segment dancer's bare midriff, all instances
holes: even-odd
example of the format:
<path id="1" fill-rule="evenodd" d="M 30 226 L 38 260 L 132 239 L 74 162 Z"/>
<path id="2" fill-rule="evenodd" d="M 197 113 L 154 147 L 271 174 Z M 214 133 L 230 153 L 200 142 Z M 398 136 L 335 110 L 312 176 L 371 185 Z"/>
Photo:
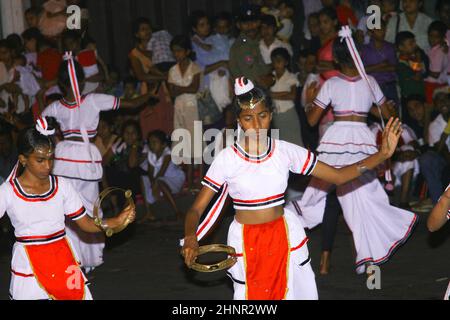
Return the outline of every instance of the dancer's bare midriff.
<path id="1" fill-rule="evenodd" d="M 367 117 L 352 115 L 350 116 L 335 116 L 335 121 L 346 121 L 357 122 L 361 122 L 366 123 L 367 121 Z"/>
<path id="2" fill-rule="evenodd" d="M 236 219 L 238 223 L 245 224 L 262 224 L 271 222 L 276 220 L 282 216 L 284 212 L 283 206 L 278 206 L 259 210 L 236 210 Z"/>

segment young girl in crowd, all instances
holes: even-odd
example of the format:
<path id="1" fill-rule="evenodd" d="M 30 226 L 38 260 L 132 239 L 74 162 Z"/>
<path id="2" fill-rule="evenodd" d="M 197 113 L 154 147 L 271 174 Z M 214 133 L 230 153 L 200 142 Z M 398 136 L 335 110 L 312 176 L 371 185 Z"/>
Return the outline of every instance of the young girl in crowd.
<path id="1" fill-rule="evenodd" d="M 442 21 L 435 21 L 428 27 L 428 38 L 430 46 L 430 49 L 427 54 L 429 58 L 430 66 L 429 64 L 428 76 L 425 80 L 425 84 L 426 102 L 430 104 L 433 102 L 433 94 L 436 89 L 447 85 L 447 71 L 449 67 L 449 44 L 446 43 L 447 26 Z"/>
<path id="2" fill-rule="evenodd" d="M 178 150 L 182 150 L 183 154 L 176 153 L 174 156 L 179 158 L 180 161 L 187 165 L 188 171 L 187 177 L 188 187 L 192 191 L 193 187 L 194 169 L 193 159 L 196 164 L 202 164 L 202 152 L 195 152 L 194 141 L 194 122 L 199 120 L 196 94 L 199 90 L 202 78 L 202 71 L 199 65 L 192 61 L 193 55 L 191 40 L 186 36 L 180 35 L 174 37 L 171 43 L 171 49 L 176 60 L 177 64 L 170 69 L 168 81 L 171 94 L 175 100 L 174 111 L 174 129 L 181 129 L 188 130 L 190 136 L 187 140 L 185 136 L 176 146 Z"/>
<path id="3" fill-rule="evenodd" d="M 151 205 L 164 198 L 168 201 L 174 210 L 178 219 L 182 219 L 182 213 L 178 208 L 172 195 L 180 192 L 185 182 L 185 174 L 182 169 L 175 165 L 171 159 L 170 138 L 164 132 L 157 130 L 150 133 L 148 139 L 148 152 L 147 159 L 143 168 L 148 174 L 143 177 L 143 181 L 145 192 L 145 199 L 147 203 Z M 147 215 L 151 221 L 153 216 L 150 211 Z"/>
<path id="4" fill-rule="evenodd" d="M 283 48 L 278 48 L 272 51 L 271 56 L 272 63 L 274 70 L 275 83 L 270 89 L 275 109 L 274 111 L 273 122 L 275 128 L 280 129 L 279 134 L 280 139 L 300 146 L 303 146 L 300 123 L 295 107 L 295 99 L 297 95 L 297 88 L 299 84 L 297 77 L 288 70 L 289 62 L 291 58 L 287 50 Z"/>

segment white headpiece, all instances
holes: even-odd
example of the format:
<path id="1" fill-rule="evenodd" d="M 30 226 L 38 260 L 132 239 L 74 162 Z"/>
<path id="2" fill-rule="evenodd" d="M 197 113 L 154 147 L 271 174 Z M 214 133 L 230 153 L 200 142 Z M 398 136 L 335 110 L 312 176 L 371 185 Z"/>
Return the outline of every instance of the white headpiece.
<path id="1" fill-rule="evenodd" d="M 49 130 L 47 121 L 45 117 L 39 117 L 37 120 L 36 125 L 35 127 L 38 132 L 45 136 L 50 136 L 55 134 L 55 129 L 53 129 Z"/>
<path id="2" fill-rule="evenodd" d="M 248 79 L 244 77 L 239 77 L 241 78 L 236 78 L 235 83 L 234 90 L 235 88 L 235 95 L 237 96 L 245 94 L 249 92 L 253 89 L 254 89 L 254 85 L 251 80 Z"/>

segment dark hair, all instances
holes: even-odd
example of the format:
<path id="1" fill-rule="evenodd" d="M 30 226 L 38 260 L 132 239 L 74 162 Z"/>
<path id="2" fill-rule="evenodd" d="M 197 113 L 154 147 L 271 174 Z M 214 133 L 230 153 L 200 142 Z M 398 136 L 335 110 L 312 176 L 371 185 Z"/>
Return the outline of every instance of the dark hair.
<path id="1" fill-rule="evenodd" d="M 2 136 L 6 135 L 11 138 L 10 140 L 12 141 L 12 133 L 14 129 L 14 127 L 10 124 L 2 119 L 0 119 L 0 136 Z"/>
<path id="2" fill-rule="evenodd" d="M 22 38 L 25 40 L 30 40 L 35 39 L 38 44 L 41 42 L 44 37 L 41 32 L 38 28 L 30 28 L 22 32 Z"/>
<path id="3" fill-rule="evenodd" d="M 43 10 L 41 9 L 43 8 L 39 7 L 34 6 L 32 7 L 28 8 L 30 9 L 25 10 L 25 15 L 30 14 L 37 16 L 39 16 Z"/>
<path id="4" fill-rule="evenodd" d="M 281 57 L 282 58 L 286 61 L 288 70 L 289 68 L 290 63 L 291 59 L 291 56 L 286 48 L 280 47 L 275 49 L 271 52 L 271 58 L 272 60 L 277 57 Z"/>
<path id="5" fill-rule="evenodd" d="M 315 18 L 319 20 L 320 15 L 320 11 L 318 12 L 314 12 L 310 14 L 307 18 L 307 20 L 311 18 Z"/>
<path id="6" fill-rule="evenodd" d="M 80 41 L 82 37 L 81 36 L 80 32 L 76 31 L 78 30 L 73 30 L 67 29 L 69 30 L 65 30 L 62 34 L 62 41 L 69 40 Z"/>
<path id="7" fill-rule="evenodd" d="M 352 56 L 346 43 L 346 41 L 341 42 L 339 38 L 338 38 L 334 40 L 333 45 L 333 56 L 337 61 L 340 66 L 355 67 L 355 65 Z M 356 49 L 359 51 L 359 49 L 357 43 L 355 42 Z"/>
<path id="8" fill-rule="evenodd" d="M 62 62 L 59 68 L 58 75 L 58 86 L 65 96 L 67 93 L 65 88 L 71 88 L 71 83 L 69 74 L 68 69 L 68 61 L 62 61 Z M 75 60 L 73 60 L 78 83 L 81 87 L 81 84 L 85 79 L 84 71 L 81 65 Z M 82 90 L 82 88 L 80 88 L 80 93 Z"/>
<path id="9" fill-rule="evenodd" d="M 294 1 L 286 0 L 282 0 L 284 1 L 280 1 L 279 5 L 284 4 L 286 7 L 291 9 L 295 11 L 295 6 L 293 2 Z"/>
<path id="10" fill-rule="evenodd" d="M 102 112 L 100 115 L 100 121 L 102 121 L 106 123 L 106 124 L 112 128 L 114 127 L 114 119 L 116 115 L 117 114 L 113 111 L 109 111 L 107 112 Z"/>
<path id="11" fill-rule="evenodd" d="M 217 24 L 219 20 L 220 21 L 227 21 L 230 25 L 231 27 L 233 20 L 232 14 L 231 14 L 228 12 L 223 11 L 216 15 L 214 19 L 214 24 Z"/>
<path id="12" fill-rule="evenodd" d="M 11 50 L 15 49 L 13 47 L 12 49 L 11 43 L 7 40 L 5 39 L 1 39 L 0 42 L 0 48 L 5 48 Z"/>
<path id="13" fill-rule="evenodd" d="M 148 138 L 152 137 L 156 138 L 162 143 L 170 147 L 171 141 L 170 137 L 164 132 L 160 130 L 153 130 L 155 131 L 151 131 L 148 135 Z"/>
<path id="14" fill-rule="evenodd" d="M 63 97 L 62 95 L 57 93 L 52 93 L 54 94 L 51 94 L 45 97 L 46 104 L 47 104 L 57 101 L 61 100 Z"/>
<path id="15" fill-rule="evenodd" d="M 49 147 L 54 148 L 55 144 L 52 136 L 46 136 L 41 134 L 35 127 L 30 127 L 32 128 L 22 130 L 19 134 L 17 143 L 18 151 L 18 155 L 23 155 L 27 157 L 33 153 L 36 148 L 43 147 Z M 52 117 L 46 117 L 47 124 L 49 130 L 56 129 L 57 125 L 56 119 Z"/>
<path id="16" fill-rule="evenodd" d="M 428 29 L 428 34 L 434 31 L 438 32 L 442 39 L 446 37 L 447 29 L 447 25 L 441 21 L 435 21 L 431 23 Z"/>
<path id="17" fill-rule="evenodd" d="M 197 10 L 197 11 L 192 12 L 189 19 L 191 29 L 196 29 L 198 24 L 201 19 L 205 18 L 209 20 L 209 18 L 205 12 L 201 10 Z"/>
<path id="18" fill-rule="evenodd" d="M 274 28 L 276 31 L 277 27 L 277 22 L 274 16 L 272 15 L 262 15 L 260 21 L 261 21 L 261 25 L 263 24 Z"/>
<path id="19" fill-rule="evenodd" d="M 338 22 L 337 29 L 341 26 L 340 25 L 336 10 L 332 8 L 325 7 L 318 12 L 319 16 L 319 17 L 323 15 L 327 16 L 329 18 L 334 21 L 336 21 Z"/>
<path id="20" fill-rule="evenodd" d="M 417 101 L 423 104 L 427 101 L 426 100 L 425 96 L 424 96 L 420 94 L 411 94 L 406 97 L 404 101 L 404 106 L 407 107 L 409 103 L 413 101 Z"/>
<path id="21" fill-rule="evenodd" d="M 125 121 L 122 126 L 121 135 L 122 137 L 124 133 L 126 128 L 129 127 L 134 127 L 137 133 L 139 139 L 141 139 L 142 135 L 141 130 L 139 123 L 136 120 L 130 119 L 129 120 Z"/>
<path id="22" fill-rule="evenodd" d="M 10 44 L 10 46 L 14 51 L 16 55 L 21 53 L 23 50 L 23 42 L 21 37 L 20 36 L 20 35 L 14 33 L 7 36 L 6 39 Z"/>
<path id="23" fill-rule="evenodd" d="M 191 40 L 188 36 L 184 35 L 176 35 L 172 40 L 170 44 L 170 47 L 173 51 L 173 47 L 177 46 L 185 50 L 189 50 L 191 54 L 190 54 L 189 58 L 192 60 L 195 60 L 195 53 L 192 48 L 192 44 Z"/>
<path id="24" fill-rule="evenodd" d="M 132 30 L 133 36 L 136 40 L 136 32 L 137 34 L 139 30 L 141 25 L 145 24 L 150 26 L 151 29 L 153 29 L 151 22 L 148 18 L 142 17 L 140 17 L 134 21 L 132 25 Z"/>
<path id="25" fill-rule="evenodd" d="M 236 95 L 234 105 L 234 110 L 237 117 L 239 116 L 242 111 L 241 105 L 247 105 L 251 102 L 256 100 L 257 101 L 265 101 L 265 104 L 271 113 L 273 109 L 272 101 L 269 94 L 266 93 L 262 88 L 255 86 L 252 90 L 246 93 L 241 95 Z M 243 81 L 245 85 L 248 83 L 248 79 L 244 78 Z"/>
<path id="26" fill-rule="evenodd" d="M 397 48 L 398 48 L 405 43 L 404 42 L 410 39 L 415 39 L 415 38 L 414 34 L 408 31 L 404 31 L 400 32 L 396 35 L 395 44 Z"/>

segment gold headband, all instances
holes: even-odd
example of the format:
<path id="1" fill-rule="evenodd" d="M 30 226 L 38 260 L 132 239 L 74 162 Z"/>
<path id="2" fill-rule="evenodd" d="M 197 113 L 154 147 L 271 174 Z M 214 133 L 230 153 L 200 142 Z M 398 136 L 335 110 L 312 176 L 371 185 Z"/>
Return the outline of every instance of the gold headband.
<path id="1" fill-rule="evenodd" d="M 54 151 L 52 147 L 50 147 L 46 150 L 43 149 L 45 148 L 37 146 L 39 147 L 35 148 L 34 152 L 38 153 L 43 156 L 49 158 L 53 156 L 54 155 Z"/>

